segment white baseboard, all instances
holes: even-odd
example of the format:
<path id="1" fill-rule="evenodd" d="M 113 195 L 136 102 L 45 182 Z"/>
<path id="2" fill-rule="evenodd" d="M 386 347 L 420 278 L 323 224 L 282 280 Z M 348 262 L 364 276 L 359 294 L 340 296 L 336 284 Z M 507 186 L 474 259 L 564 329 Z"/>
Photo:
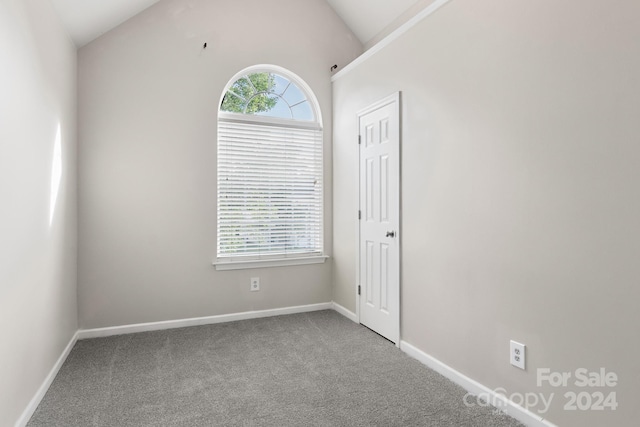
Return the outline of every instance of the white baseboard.
<path id="1" fill-rule="evenodd" d="M 15 427 L 25 427 L 36 410 L 41 401 L 45 395 L 56 376 L 78 339 L 78 332 L 76 332 L 71 339 L 47 376 L 15 424 Z"/>
<path id="2" fill-rule="evenodd" d="M 358 323 L 357 315 L 339 304 L 335 302 L 332 302 L 332 309 L 352 321 L 356 323 Z"/>
<path id="3" fill-rule="evenodd" d="M 332 309 L 333 307 L 332 303 L 320 303 L 316 304 L 266 310 L 254 311 L 213 316 L 165 321 L 136 324 L 93 329 L 78 330 L 78 340 L 134 333 L 205 325 L 260 318 Z"/>
<path id="4" fill-rule="evenodd" d="M 440 361 L 408 343 L 402 340 L 400 347 L 402 351 L 465 389 L 473 395 L 480 395 L 491 396 L 491 402 L 501 402 L 500 407 L 504 412 L 527 426 L 536 427 L 558 427 L 555 425 L 536 414 L 516 404 L 509 400 L 503 395 L 499 394 L 485 386 L 459 372 Z"/>

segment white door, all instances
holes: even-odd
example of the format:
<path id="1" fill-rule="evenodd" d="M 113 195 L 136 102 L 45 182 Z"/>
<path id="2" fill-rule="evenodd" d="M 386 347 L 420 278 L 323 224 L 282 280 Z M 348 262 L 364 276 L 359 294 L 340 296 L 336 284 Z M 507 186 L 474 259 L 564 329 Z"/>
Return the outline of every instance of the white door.
<path id="1" fill-rule="evenodd" d="M 400 337 L 399 323 L 400 273 L 399 217 L 400 213 L 400 94 L 397 93 L 375 104 L 358 114 L 359 122 L 360 149 L 359 164 L 360 173 L 359 200 L 360 211 L 359 254 L 359 318 L 361 323 L 398 345 Z"/>

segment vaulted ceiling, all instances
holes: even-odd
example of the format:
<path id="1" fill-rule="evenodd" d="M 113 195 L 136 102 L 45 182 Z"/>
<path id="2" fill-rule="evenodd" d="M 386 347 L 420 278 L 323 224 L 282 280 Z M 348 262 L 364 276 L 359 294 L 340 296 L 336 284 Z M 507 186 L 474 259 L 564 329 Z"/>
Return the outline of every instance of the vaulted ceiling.
<path id="1" fill-rule="evenodd" d="M 160 0 L 51 0 L 77 47 L 81 47 L 152 5 Z M 364 45 L 412 6 L 421 0 L 326 0 Z"/>
<path id="2" fill-rule="evenodd" d="M 51 0 L 67 30 L 77 47 L 81 47 L 127 20 L 160 0 Z"/>

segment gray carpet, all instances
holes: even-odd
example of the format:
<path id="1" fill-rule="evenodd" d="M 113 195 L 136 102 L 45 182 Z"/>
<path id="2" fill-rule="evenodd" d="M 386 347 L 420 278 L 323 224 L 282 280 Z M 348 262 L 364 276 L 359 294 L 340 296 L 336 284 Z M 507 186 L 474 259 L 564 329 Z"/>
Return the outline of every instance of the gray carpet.
<path id="1" fill-rule="evenodd" d="M 86 340 L 77 343 L 27 426 L 400 426 L 521 426 L 517 421 L 490 408 L 466 407 L 463 402 L 464 390 L 406 355 L 380 336 L 332 311 L 311 313 Z"/>

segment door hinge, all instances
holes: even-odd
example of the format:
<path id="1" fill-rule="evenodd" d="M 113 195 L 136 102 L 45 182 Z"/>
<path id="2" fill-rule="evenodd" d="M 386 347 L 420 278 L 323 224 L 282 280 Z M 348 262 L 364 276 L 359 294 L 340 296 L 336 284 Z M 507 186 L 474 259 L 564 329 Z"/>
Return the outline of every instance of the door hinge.
<path id="1" fill-rule="evenodd" d="M 358 143 L 360 146 L 361 142 L 361 135 L 358 135 Z"/>
<path id="2" fill-rule="evenodd" d="M 361 210 L 359 210 L 358 213 L 358 219 L 361 220 Z"/>
<path id="3" fill-rule="evenodd" d="M 361 287 L 362 286 L 358 285 L 358 295 L 361 295 Z"/>

